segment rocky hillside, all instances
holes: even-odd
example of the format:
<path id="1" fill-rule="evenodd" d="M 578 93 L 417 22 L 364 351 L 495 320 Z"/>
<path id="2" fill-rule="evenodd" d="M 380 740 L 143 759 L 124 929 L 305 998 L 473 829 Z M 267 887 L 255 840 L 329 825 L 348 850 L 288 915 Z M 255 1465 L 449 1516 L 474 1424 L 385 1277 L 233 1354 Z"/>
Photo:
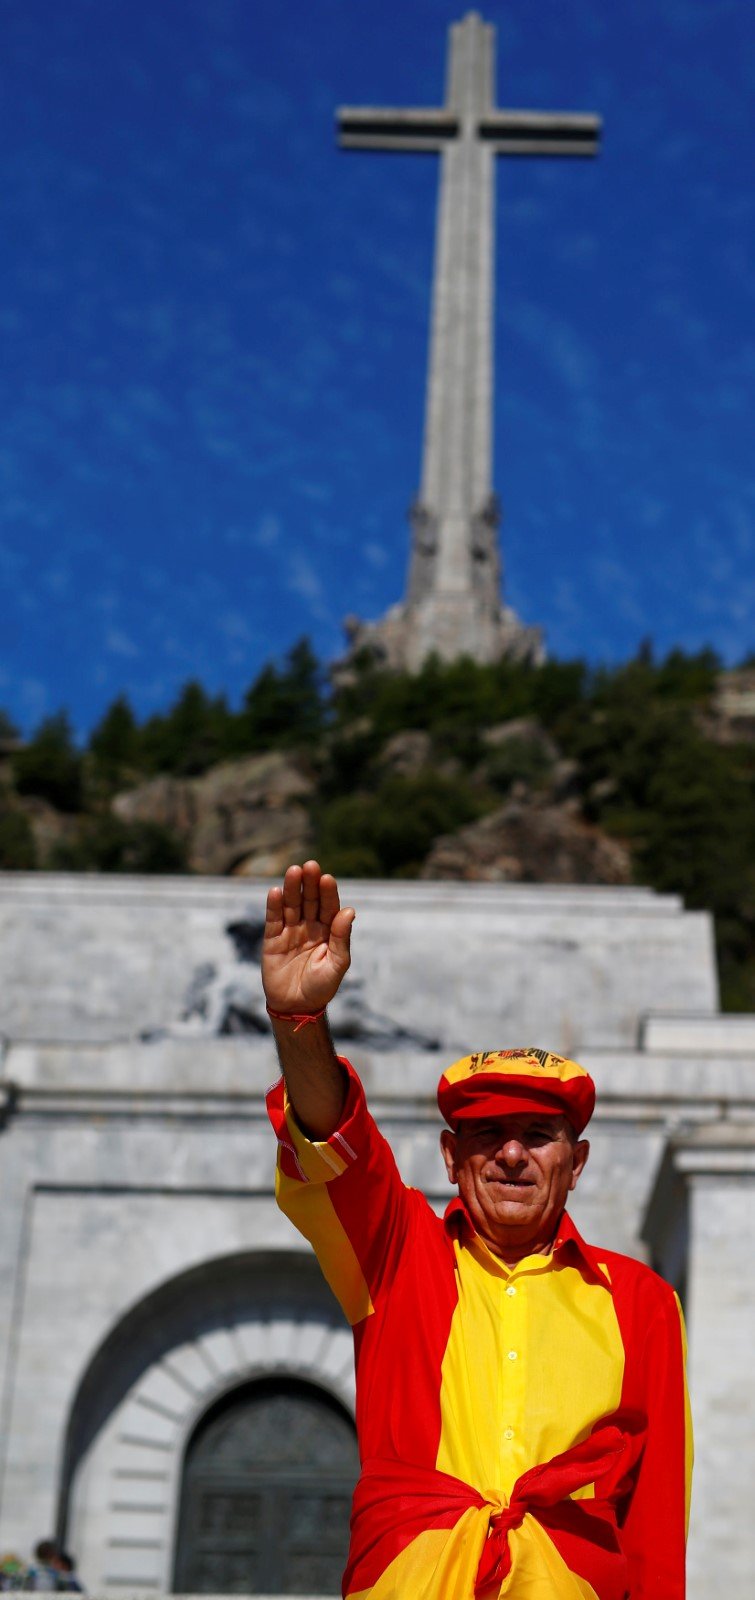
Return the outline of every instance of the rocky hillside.
<path id="1" fill-rule="evenodd" d="M 304 643 L 281 666 L 264 668 L 237 712 L 190 683 L 170 711 L 138 725 L 125 699 L 111 706 L 84 750 L 76 750 L 64 715 L 45 723 L 25 746 L 0 721 L 0 864 L 6 868 L 275 875 L 290 861 L 314 853 L 343 875 L 524 882 L 647 883 L 715 911 L 726 998 L 731 1005 L 755 1005 L 755 668 L 724 672 L 709 652 L 691 658 L 676 652 L 659 664 L 646 652 L 622 668 L 592 673 L 581 662 L 483 667 L 431 663 L 416 677 L 379 673 L 367 663 L 333 692 Z"/>

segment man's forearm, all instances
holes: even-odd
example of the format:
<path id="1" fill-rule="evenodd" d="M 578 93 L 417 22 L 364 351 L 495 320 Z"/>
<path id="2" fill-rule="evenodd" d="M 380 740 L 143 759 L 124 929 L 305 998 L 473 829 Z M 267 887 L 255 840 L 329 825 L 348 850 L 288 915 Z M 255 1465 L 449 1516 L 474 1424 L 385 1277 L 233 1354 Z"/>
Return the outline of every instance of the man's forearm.
<path id="1" fill-rule="evenodd" d="M 294 1021 L 273 1020 L 273 1032 L 289 1098 L 299 1125 L 308 1136 L 317 1140 L 324 1140 L 330 1137 L 340 1123 L 347 1092 L 347 1077 L 336 1055 L 325 1015 L 295 1031 Z"/>

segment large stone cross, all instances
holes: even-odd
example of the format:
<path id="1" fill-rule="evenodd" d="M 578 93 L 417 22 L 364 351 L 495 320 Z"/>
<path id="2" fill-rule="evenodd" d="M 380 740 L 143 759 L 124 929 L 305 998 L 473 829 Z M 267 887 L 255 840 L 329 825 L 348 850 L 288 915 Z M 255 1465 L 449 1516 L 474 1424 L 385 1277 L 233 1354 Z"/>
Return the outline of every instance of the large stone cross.
<path id="1" fill-rule="evenodd" d="M 540 633 L 523 627 L 502 601 L 497 505 L 492 484 L 494 193 L 495 156 L 589 156 L 596 152 L 601 120 L 595 115 L 502 110 L 495 107 L 495 30 L 473 12 L 450 28 L 446 101 L 440 109 L 340 108 L 337 118 L 341 145 L 357 149 L 435 152 L 441 154 L 441 181 L 436 243 L 421 489 L 412 514 L 413 539 L 406 599 L 379 624 L 355 627 L 354 644 L 370 643 L 389 664 L 414 668 L 433 650 L 450 659 L 465 653 L 487 661 L 506 653 L 537 655 Z"/>

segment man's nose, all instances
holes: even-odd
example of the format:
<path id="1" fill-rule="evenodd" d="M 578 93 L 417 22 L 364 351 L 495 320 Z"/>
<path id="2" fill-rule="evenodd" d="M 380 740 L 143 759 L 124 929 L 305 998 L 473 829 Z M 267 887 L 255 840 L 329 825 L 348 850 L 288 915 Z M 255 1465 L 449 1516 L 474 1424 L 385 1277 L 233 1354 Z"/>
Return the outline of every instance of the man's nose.
<path id="1" fill-rule="evenodd" d="M 504 1141 L 499 1150 L 499 1158 L 503 1160 L 509 1166 L 513 1167 L 521 1163 L 525 1158 L 525 1151 L 523 1145 L 520 1140 L 512 1136 Z"/>

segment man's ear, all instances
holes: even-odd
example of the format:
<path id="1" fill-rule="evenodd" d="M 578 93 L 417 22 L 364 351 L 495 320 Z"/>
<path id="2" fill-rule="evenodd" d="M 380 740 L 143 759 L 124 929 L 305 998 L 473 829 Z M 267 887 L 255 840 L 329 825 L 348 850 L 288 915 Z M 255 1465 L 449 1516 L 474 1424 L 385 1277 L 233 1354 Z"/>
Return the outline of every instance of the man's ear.
<path id="1" fill-rule="evenodd" d="M 449 1181 L 452 1185 L 457 1183 L 456 1168 L 456 1157 L 457 1135 L 449 1129 L 443 1128 L 440 1137 L 440 1145 L 444 1160 Z"/>
<path id="2" fill-rule="evenodd" d="M 588 1140 L 578 1140 L 573 1147 L 573 1165 L 571 1181 L 569 1186 L 571 1191 L 575 1189 L 579 1178 L 587 1162 L 590 1151 L 590 1145 Z"/>

